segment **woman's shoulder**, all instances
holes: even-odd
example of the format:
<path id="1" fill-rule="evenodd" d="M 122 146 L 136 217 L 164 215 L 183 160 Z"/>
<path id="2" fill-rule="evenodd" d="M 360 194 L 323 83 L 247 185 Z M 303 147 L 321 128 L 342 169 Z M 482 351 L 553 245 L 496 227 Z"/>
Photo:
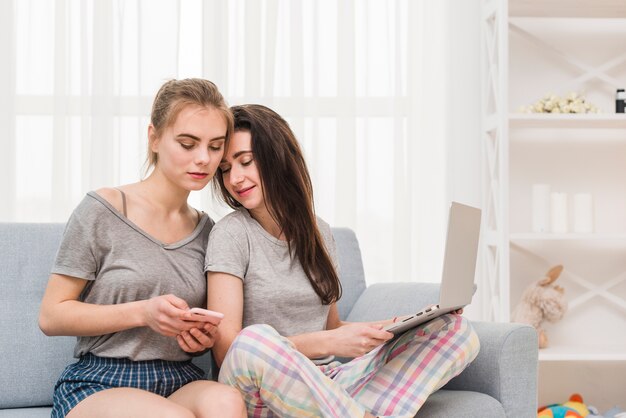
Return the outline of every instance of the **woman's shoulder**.
<path id="1" fill-rule="evenodd" d="M 89 217 L 97 217 L 101 215 L 103 211 L 107 211 L 105 204 L 105 200 L 99 195 L 94 191 L 90 191 L 85 194 L 83 198 L 78 204 L 75 208 L 72 214 L 72 217 L 78 217 L 82 218 Z"/>
<path id="2" fill-rule="evenodd" d="M 88 195 L 91 195 L 96 198 L 100 198 L 104 200 L 111 206 L 119 212 L 121 213 L 123 210 L 123 199 L 122 192 L 116 188 L 112 188 L 104 187 L 88 193 Z"/>
<path id="3" fill-rule="evenodd" d="M 317 226 L 320 231 L 323 235 L 332 235 L 332 230 L 330 224 L 325 221 L 325 220 L 318 216 L 316 216 L 316 220 Z"/>
<path id="4" fill-rule="evenodd" d="M 242 211 L 238 210 L 234 210 L 234 211 L 226 215 L 216 222 L 212 230 L 212 234 L 226 233 L 232 236 L 238 236 L 247 235 L 247 219 L 245 215 Z"/>
<path id="5" fill-rule="evenodd" d="M 250 247 L 251 239 L 248 226 L 244 215 L 237 210 L 221 218 L 214 226 L 210 233 L 207 254 L 214 255 L 218 254 L 225 249 L 229 249 L 238 248 L 242 253 L 246 253 Z"/>
<path id="6" fill-rule="evenodd" d="M 331 226 L 324 220 L 318 216 L 316 218 L 317 222 L 317 226 L 321 236 L 325 243 L 327 247 L 335 247 L 335 242 Z"/>
<path id="7" fill-rule="evenodd" d="M 95 230 L 108 228 L 108 219 L 107 212 L 112 211 L 105 204 L 103 199 L 93 191 L 91 191 L 85 194 L 83 198 L 73 210 L 66 224 L 66 230 L 78 230 L 85 234 L 95 234 Z"/>
<path id="8" fill-rule="evenodd" d="M 316 221 L 319 228 L 323 228 L 330 229 L 330 226 L 328 222 L 327 222 L 322 218 L 320 216 L 316 215 Z"/>

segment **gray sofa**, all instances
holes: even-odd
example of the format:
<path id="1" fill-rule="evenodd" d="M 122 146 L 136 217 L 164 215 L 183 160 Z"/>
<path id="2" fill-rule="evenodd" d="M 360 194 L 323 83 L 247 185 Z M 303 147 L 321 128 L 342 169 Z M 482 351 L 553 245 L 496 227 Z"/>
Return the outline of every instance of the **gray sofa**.
<path id="1" fill-rule="evenodd" d="M 0 223 L 0 365 L 0 417 L 49 417 L 54 383 L 64 367 L 72 361 L 74 337 L 45 337 L 37 326 L 39 305 L 63 230 L 63 224 L 30 224 Z M 537 341 L 533 327 L 514 324 L 473 322 L 480 338 L 481 348 L 479 356 L 463 373 L 429 398 L 416 417 L 506 417 L 523 418 L 536 416 Z M 365 321 L 387 318 L 411 312 L 426 304 L 437 300 L 438 286 L 431 284 L 408 283 L 378 284 L 366 287 L 358 242 L 353 232 L 346 229 L 334 229 L 339 255 L 344 295 L 339 304 L 341 317 L 351 321 Z M 210 366 L 210 357 L 206 355 L 194 360 L 208 370 Z"/>

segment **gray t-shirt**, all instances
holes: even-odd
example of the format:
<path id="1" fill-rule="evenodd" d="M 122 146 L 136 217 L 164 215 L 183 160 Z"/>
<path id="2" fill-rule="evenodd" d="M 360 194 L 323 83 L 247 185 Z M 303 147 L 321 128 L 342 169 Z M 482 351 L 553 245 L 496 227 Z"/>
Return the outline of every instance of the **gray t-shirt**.
<path id="1" fill-rule="evenodd" d="M 229 273 L 243 280 L 244 302 L 243 323 L 244 327 L 254 324 L 269 324 L 284 336 L 289 336 L 318 331 L 325 329 L 329 311 L 329 305 L 323 305 L 310 283 L 299 262 L 292 259 L 289 253 L 287 243 L 272 236 L 255 220 L 251 217 L 246 209 L 241 208 L 226 216 L 216 224 L 210 235 L 206 256 L 205 271 Z M 337 269 L 335 244 L 329 225 L 318 217 L 318 226 L 334 265 Z"/>
<path id="2" fill-rule="evenodd" d="M 165 244 L 150 236 L 119 212 L 97 193 L 89 192 L 75 210 L 68 221 L 52 272 L 89 281 L 78 299 L 91 304 L 109 305 L 148 299 L 160 295 L 173 294 L 183 299 L 192 307 L 206 307 L 206 281 L 203 269 L 203 263 L 209 234 L 214 222 L 204 213 L 195 229 L 188 237 L 176 243 Z M 162 336 L 148 327 L 139 327 L 110 334 L 92 337 L 79 337 L 74 352 L 75 357 L 88 353 L 108 358 L 128 358 L 135 361 L 159 359 L 174 361 L 188 360 L 192 357 L 180 348 L 174 338 Z"/>

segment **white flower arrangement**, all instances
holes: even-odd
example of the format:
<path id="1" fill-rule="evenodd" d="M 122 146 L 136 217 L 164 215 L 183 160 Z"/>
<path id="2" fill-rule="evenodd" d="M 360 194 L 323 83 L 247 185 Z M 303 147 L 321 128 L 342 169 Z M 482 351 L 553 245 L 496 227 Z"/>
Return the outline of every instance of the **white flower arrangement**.
<path id="1" fill-rule="evenodd" d="M 599 109 L 594 105 L 587 102 L 583 96 L 571 91 L 566 97 L 559 97 L 550 93 L 530 106 L 523 106 L 520 108 L 520 112 L 525 113 L 571 113 L 575 114 L 594 113 L 600 113 Z"/>

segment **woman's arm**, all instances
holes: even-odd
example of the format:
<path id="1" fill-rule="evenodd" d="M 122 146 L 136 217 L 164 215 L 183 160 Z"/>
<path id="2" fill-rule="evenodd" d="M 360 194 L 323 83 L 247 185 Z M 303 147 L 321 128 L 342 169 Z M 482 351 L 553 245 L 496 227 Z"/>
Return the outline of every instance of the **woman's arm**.
<path id="1" fill-rule="evenodd" d="M 241 331 L 243 324 L 243 283 L 241 279 L 231 274 L 218 272 L 207 272 L 207 308 L 224 314 L 224 318 L 221 321 L 218 327 L 218 337 L 212 349 L 213 356 L 220 367 L 228 350 L 237 335 Z"/>
<path id="2" fill-rule="evenodd" d="M 93 336 L 103 335 L 142 326 L 148 326 L 160 334 L 168 336 L 175 336 L 186 330 L 203 325 L 200 323 L 182 320 L 188 307 L 185 301 L 173 295 L 164 295 L 147 300 L 111 305 L 102 305 L 90 304 L 77 300 L 87 284 L 87 280 L 53 273 L 50 278 L 42 301 L 39 318 L 39 326 L 46 335 Z"/>
<path id="3" fill-rule="evenodd" d="M 295 345 L 298 350 L 310 359 L 323 358 L 332 355 L 343 357 L 357 357 L 363 355 L 392 338 L 393 334 L 383 330 L 383 322 L 369 323 L 348 323 L 340 320 L 336 304 L 332 303 L 327 321 L 327 330 L 297 335 L 289 338 Z"/>
<path id="4" fill-rule="evenodd" d="M 341 322 L 336 304 L 337 303 L 333 303 L 330 307 L 329 313 L 327 321 L 326 328 L 328 330 L 335 329 L 347 324 L 349 323 L 342 321 Z"/>
<path id="5" fill-rule="evenodd" d="M 393 334 L 382 330 L 382 323 L 345 323 L 339 320 L 337 309 L 334 303 L 330 309 L 327 324 L 327 330 L 297 335 L 289 337 L 299 351 L 309 358 L 313 359 L 335 355 L 345 357 L 355 357 L 365 354 L 393 337 Z M 216 362 L 220 367 L 230 346 L 242 328 L 243 320 L 243 281 L 239 278 L 228 273 L 211 272 L 207 273 L 207 308 L 219 312 L 225 315 L 219 326 L 219 336 L 212 349 Z"/>

